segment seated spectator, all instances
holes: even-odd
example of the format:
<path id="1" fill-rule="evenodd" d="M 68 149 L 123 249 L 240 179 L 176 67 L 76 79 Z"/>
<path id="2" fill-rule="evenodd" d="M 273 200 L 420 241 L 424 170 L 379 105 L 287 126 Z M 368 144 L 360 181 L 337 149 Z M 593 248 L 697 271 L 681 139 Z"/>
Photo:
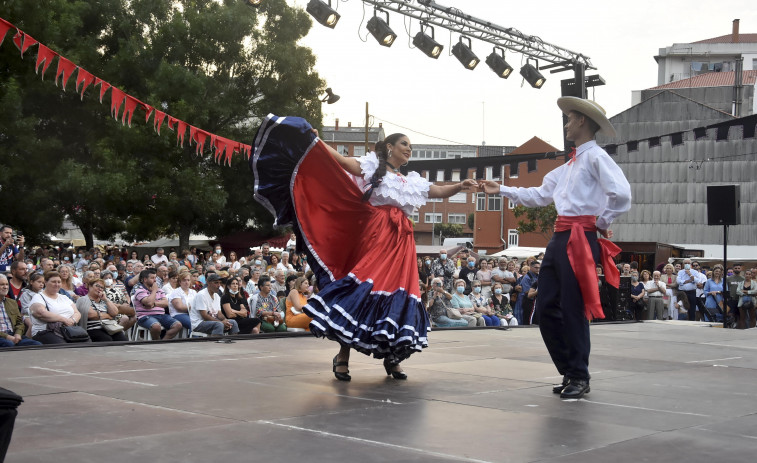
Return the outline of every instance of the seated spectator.
<path id="1" fill-rule="evenodd" d="M 62 325 L 71 326 L 79 324 L 81 317 L 72 300 L 66 296 L 59 293 L 61 285 L 61 279 L 59 273 L 54 270 L 44 273 L 45 289 L 33 296 L 30 309 L 32 318 L 32 338 L 44 344 L 62 344 L 66 343 L 60 331 Z"/>
<path id="2" fill-rule="evenodd" d="M 27 264 L 23 261 L 13 261 L 10 266 L 11 273 L 11 277 L 9 280 L 9 291 L 7 297 L 8 297 L 18 302 L 18 301 L 23 291 L 27 284 L 28 274 Z"/>
<path id="3" fill-rule="evenodd" d="M 250 316 L 249 304 L 242 293 L 241 284 L 241 279 L 238 277 L 231 277 L 228 282 L 226 290 L 221 299 L 221 306 L 224 315 L 227 319 L 235 321 L 238 325 L 240 334 L 259 334 L 259 328 L 260 320 Z"/>
<path id="4" fill-rule="evenodd" d="M 29 276 L 29 280 L 18 302 L 20 312 L 24 318 L 24 322 L 27 328 L 26 335 L 31 338 L 31 328 L 32 324 L 31 319 L 31 313 L 30 309 L 32 300 L 35 295 L 44 289 L 44 276 L 34 272 Z"/>
<path id="5" fill-rule="evenodd" d="M 295 272 L 294 267 L 290 264 L 289 259 L 289 252 L 285 251 L 281 253 L 281 260 L 276 266 L 277 270 L 283 270 L 286 272 Z"/>
<path id="6" fill-rule="evenodd" d="M 200 278 L 205 278 L 199 270 L 193 269 L 190 273 L 191 278 L 191 282 L 190 286 L 193 290 L 198 291 L 202 290 L 204 285 L 200 280 Z"/>
<path id="7" fill-rule="evenodd" d="M 127 330 L 133 327 L 137 322 L 136 312 L 131 304 L 131 300 L 122 283 L 113 279 L 113 273 L 110 271 L 106 271 L 102 274 L 105 287 L 104 296 L 115 305 L 120 315 L 119 323 Z"/>
<path id="8" fill-rule="evenodd" d="M 677 320 L 688 320 L 688 312 L 690 307 L 689 303 L 689 299 L 684 291 L 679 290 L 676 296 L 676 309 L 678 313 Z"/>
<path id="9" fill-rule="evenodd" d="M 312 320 L 308 315 L 303 312 L 303 308 L 307 304 L 309 283 L 305 277 L 297 277 L 294 283 L 294 286 L 287 297 L 286 302 L 286 313 L 285 320 L 288 328 L 302 328 L 309 332 L 309 325 Z"/>
<path id="10" fill-rule="evenodd" d="M 466 258 L 465 263 L 461 267 L 458 276 L 458 278 L 464 282 L 466 286 L 464 294 L 466 295 L 470 294 L 472 282 L 476 279 L 477 268 L 476 267 L 476 258 L 472 256 Z"/>
<path id="11" fill-rule="evenodd" d="M 173 251 L 169 253 L 168 258 L 168 264 L 169 264 L 175 268 L 179 269 L 178 268 L 181 264 L 178 258 L 178 257 L 177 253 Z"/>
<path id="12" fill-rule="evenodd" d="M 470 299 L 465 293 L 466 287 L 466 282 L 462 279 L 458 279 L 453 283 L 456 291 L 451 298 L 451 305 L 460 311 L 462 318 L 468 322 L 469 326 L 485 326 L 486 322 L 483 318 L 482 314 L 476 312 Z"/>
<path id="13" fill-rule="evenodd" d="M 474 280 L 472 283 L 472 292 L 468 295 L 475 311 L 481 315 L 485 322 L 486 326 L 501 326 L 500 319 L 495 314 L 490 305 L 490 298 L 484 296 L 482 290 L 482 282 L 478 280 Z M 481 265 L 487 265 L 484 260 Z"/>
<path id="14" fill-rule="evenodd" d="M 164 293 L 169 294 L 179 287 L 178 278 L 178 271 L 173 269 L 168 271 L 167 277 L 162 286 Z"/>
<path id="15" fill-rule="evenodd" d="M 228 332 L 233 335 L 239 333 L 239 328 L 235 320 L 228 320 L 223 314 L 221 308 L 221 296 L 218 294 L 221 283 L 221 277 L 216 273 L 212 273 L 207 276 L 206 282 L 207 284 L 206 288 L 197 293 L 193 304 L 189 311 L 193 332 L 201 332 L 213 336 L 222 336 L 224 332 Z"/>
<path id="16" fill-rule="evenodd" d="M 168 295 L 169 303 L 169 314 L 175 319 L 181 322 L 182 326 L 190 332 L 192 327 L 189 311 L 197 295 L 197 291 L 191 287 L 192 275 L 187 271 L 181 271 L 178 276 L 179 287 L 175 289 Z"/>
<path id="17" fill-rule="evenodd" d="M 431 286 L 427 295 L 429 316 L 434 326 L 445 328 L 450 327 L 460 327 L 469 326 L 469 321 L 462 319 L 454 319 L 449 317 L 448 309 L 452 308 L 450 301 L 452 297 L 443 287 L 443 278 L 437 277 L 432 279 Z"/>
<path id="18" fill-rule="evenodd" d="M 259 292 L 258 288 L 258 284 L 261 274 L 260 268 L 253 268 L 251 272 L 250 278 L 247 282 L 245 289 L 248 295 L 248 297 L 258 293 Z"/>
<path id="19" fill-rule="evenodd" d="M 229 254 L 229 258 L 227 262 L 225 263 L 228 265 L 229 269 L 229 273 L 234 274 L 239 270 L 242 264 L 240 262 L 237 257 L 237 256 L 236 252 L 232 251 Z"/>
<path id="20" fill-rule="evenodd" d="M 156 265 L 156 266 L 161 263 L 168 263 L 168 257 L 166 256 L 163 248 L 157 248 L 156 253 L 150 258 L 146 253 L 142 262 L 147 263 L 149 259 L 149 261 Z"/>
<path id="21" fill-rule="evenodd" d="M 171 339 L 179 333 L 182 327 L 181 323 L 165 313 L 168 306 L 168 301 L 167 297 L 156 281 L 156 270 L 152 269 L 144 269 L 139 276 L 139 282 L 134 291 L 133 298 L 133 302 L 138 319 L 138 325 L 149 330 L 152 338 L 156 340 L 160 338 L 162 330 L 165 330 L 164 339 Z"/>
<path id="22" fill-rule="evenodd" d="M 284 297 L 288 294 L 290 289 L 286 282 L 286 272 L 283 270 L 275 270 L 274 279 L 271 283 L 272 293 L 277 296 L 280 292 L 284 292 Z"/>
<path id="23" fill-rule="evenodd" d="M 133 274 L 127 277 L 124 281 L 124 285 L 127 293 L 131 295 L 133 294 L 134 287 L 139 283 L 139 276 L 145 268 L 144 264 L 141 262 L 135 262 L 133 265 Z"/>
<path id="24" fill-rule="evenodd" d="M 0 348 L 5 347 L 15 347 L 35 345 L 40 345 L 41 343 L 25 336 L 27 329 L 17 302 L 8 296 L 10 284 L 8 279 L 4 274 L 0 273 Z"/>
<path id="25" fill-rule="evenodd" d="M 493 293 L 490 300 L 490 303 L 495 315 L 502 320 L 501 325 L 517 326 L 518 324 L 517 318 L 514 317 L 512 309 L 509 303 L 509 297 L 504 291 L 503 285 L 496 281 L 493 285 Z"/>
<path id="26" fill-rule="evenodd" d="M 168 282 L 168 265 L 160 263 L 156 267 L 156 282 L 162 290 Z M 162 291 L 165 293 L 165 290 Z"/>
<path id="27" fill-rule="evenodd" d="M 249 306 L 251 311 L 255 317 L 261 320 L 260 326 L 260 330 L 265 333 L 286 331 L 286 326 L 284 322 L 284 317 L 279 308 L 279 300 L 272 292 L 272 285 L 269 277 L 263 274 L 258 283 L 259 293 L 250 297 Z"/>
<path id="28" fill-rule="evenodd" d="M 90 270 L 86 270 L 82 275 L 82 284 L 75 288 L 75 295 L 78 299 L 78 297 L 86 296 L 88 291 L 88 281 L 94 278 L 94 272 Z"/>
<path id="29" fill-rule="evenodd" d="M 482 259 L 480 263 L 480 269 L 476 273 L 476 280 L 480 281 L 481 289 L 481 294 L 487 301 L 491 295 L 492 273 L 492 265 L 486 260 Z"/>
<path id="30" fill-rule="evenodd" d="M 88 284 L 88 295 L 80 298 L 76 301 L 76 306 L 82 317 L 86 322 L 86 328 L 91 340 L 97 342 L 127 341 L 128 339 L 123 331 L 113 334 L 109 334 L 103 327 L 102 320 L 115 320 L 119 312 L 117 307 L 105 297 L 105 284 L 103 280 L 99 279 L 92 279 Z"/>

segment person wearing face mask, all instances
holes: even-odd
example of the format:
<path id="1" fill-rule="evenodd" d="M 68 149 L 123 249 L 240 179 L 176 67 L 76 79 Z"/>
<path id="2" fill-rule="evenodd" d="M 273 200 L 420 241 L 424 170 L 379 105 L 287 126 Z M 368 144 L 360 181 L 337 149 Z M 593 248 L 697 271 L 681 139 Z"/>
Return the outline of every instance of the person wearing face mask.
<path id="1" fill-rule="evenodd" d="M 478 270 L 476 264 L 476 258 L 472 256 L 469 256 L 464 266 L 462 266 L 459 272 L 458 278 L 466 282 L 466 286 L 465 293 L 467 295 L 471 293 L 472 287 L 472 283 L 476 278 L 476 274 Z"/>
<path id="2" fill-rule="evenodd" d="M 131 299 L 123 284 L 117 281 L 112 271 L 107 270 L 101 273 L 105 288 L 104 293 L 105 297 L 117 307 L 118 311 L 121 316 L 118 323 L 123 326 L 125 331 L 131 328 L 137 321 L 136 313 L 131 304 Z"/>
<path id="3" fill-rule="evenodd" d="M 701 285 L 703 286 L 707 279 L 706 275 L 692 268 L 691 259 L 687 258 L 683 260 L 683 268 L 678 272 L 677 279 L 678 287 L 680 291 L 684 292 L 689 301 L 689 314 L 688 312 L 689 321 L 695 321 L 697 308 L 699 301 L 697 294 L 697 285 Z"/>
<path id="4" fill-rule="evenodd" d="M 646 302 L 644 300 L 646 293 L 643 282 L 639 281 L 639 277 L 637 273 L 631 273 L 631 303 L 635 320 L 643 320 L 645 317 L 645 312 L 647 308 Z"/>
<path id="5" fill-rule="evenodd" d="M 229 320 L 235 320 L 238 326 L 240 334 L 258 334 L 260 329 L 260 319 L 250 316 L 250 310 L 248 302 L 242 293 L 241 281 L 239 277 L 233 277 L 228 280 L 224 294 L 221 298 L 221 306 L 225 317 Z"/>
<path id="6" fill-rule="evenodd" d="M 493 291 L 489 303 L 494 313 L 501 321 L 501 326 L 517 326 L 518 324 L 517 318 L 514 317 L 512 309 L 509 303 L 509 295 L 504 292 L 503 286 L 501 283 L 495 282 L 493 285 Z"/>
<path id="7" fill-rule="evenodd" d="M 472 290 L 469 296 L 474 309 L 477 313 L 481 314 L 486 326 L 501 326 L 501 322 L 499 317 L 495 313 L 489 302 L 490 302 L 489 298 L 482 293 L 482 283 L 479 279 L 472 282 Z"/>
<path id="8" fill-rule="evenodd" d="M 439 257 L 433 261 L 431 268 L 431 277 L 439 277 L 443 279 L 443 285 L 445 290 L 449 293 L 453 292 L 452 286 L 453 286 L 454 275 L 456 270 L 456 266 L 453 260 L 448 258 L 446 249 L 441 249 L 439 252 Z"/>
<path id="9" fill-rule="evenodd" d="M 462 319 L 466 320 L 469 326 L 486 326 L 486 321 L 483 317 L 483 314 L 476 311 L 470 298 L 465 293 L 466 286 L 464 279 L 457 279 L 454 283 L 455 290 L 452 294 L 451 303 L 452 307 L 458 309 L 462 315 Z"/>

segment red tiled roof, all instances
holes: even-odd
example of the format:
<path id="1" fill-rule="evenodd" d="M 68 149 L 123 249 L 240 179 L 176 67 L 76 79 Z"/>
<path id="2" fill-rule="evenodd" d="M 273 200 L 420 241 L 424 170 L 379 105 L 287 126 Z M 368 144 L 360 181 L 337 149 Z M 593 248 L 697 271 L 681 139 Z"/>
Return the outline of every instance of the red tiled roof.
<path id="1" fill-rule="evenodd" d="M 739 34 L 738 38 L 738 42 L 733 42 L 732 34 L 729 34 L 699 41 L 692 43 L 701 44 L 731 43 L 757 43 L 757 33 L 752 33 L 750 34 Z"/>
<path id="2" fill-rule="evenodd" d="M 714 87 L 733 86 L 735 77 L 733 71 L 729 72 L 712 72 L 672 82 L 662 85 L 650 88 L 650 90 L 663 89 L 688 88 L 709 87 Z M 754 85 L 757 80 L 757 70 L 745 70 L 743 73 L 743 85 Z"/>
<path id="3" fill-rule="evenodd" d="M 506 155 L 523 154 L 531 154 L 540 153 L 557 152 L 561 151 L 546 142 L 535 136 L 524 143 L 511 152 Z"/>

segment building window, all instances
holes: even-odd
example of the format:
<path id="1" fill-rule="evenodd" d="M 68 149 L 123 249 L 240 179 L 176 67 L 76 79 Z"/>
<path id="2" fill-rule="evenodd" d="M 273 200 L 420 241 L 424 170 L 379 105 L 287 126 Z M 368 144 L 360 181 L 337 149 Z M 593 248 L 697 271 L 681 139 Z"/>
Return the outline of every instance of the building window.
<path id="1" fill-rule="evenodd" d="M 459 182 L 460 180 L 460 170 L 453 170 L 452 172 L 452 176 L 451 180 L 454 182 Z"/>
<path id="2" fill-rule="evenodd" d="M 445 171 L 443 170 L 438 170 L 437 173 L 437 181 L 446 181 L 445 176 Z"/>
<path id="3" fill-rule="evenodd" d="M 442 202 L 445 200 L 442 198 L 428 198 L 427 202 Z"/>
<path id="4" fill-rule="evenodd" d="M 419 213 L 416 212 L 416 213 L 411 214 L 410 219 L 415 223 L 419 223 L 420 219 L 419 217 Z"/>
<path id="5" fill-rule="evenodd" d="M 424 219 L 425 223 L 442 223 L 442 214 L 440 213 L 425 213 Z"/>
<path id="6" fill-rule="evenodd" d="M 338 144 L 336 148 L 336 151 L 340 154 L 347 156 L 349 155 L 349 151 L 346 145 L 340 145 Z"/>
<path id="7" fill-rule="evenodd" d="M 467 199 L 467 194 L 463 192 L 454 195 L 448 198 L 448 202 L 453 203 L 465 203 Z"/>
<path id="8" fill-rule="evenodd" d="M 452 213 L 448 215 L 448 223 L 451 224 L 466 224 L 467 220 L 466 219 L 466 214 Z"/>
<path id="9" fill-rule="evenodd" d="M 510 173 L 509 177 L 512 178 L 518 178 L 518 163 L 513 163 L 511 164 L 510 165 Z"/>
<path id="10" fill-rule="evenodd" d="M 363 145 L 354 145 L 353 150 L 354 156 L 358 157 L 366 155 L 365 154 L 365 146 Z"/>
<path id="11" fill-rule="evenodd" d="M 476 211 L 485 211 L 486 209 L 486 194 L 484 193 L 478 193 L 476 196 L 477 201 L 476 206 Z"/>
<path id="12" fill-rule="evenodd" d="M 491 211 L 500 211 L 502 207 L 502 196 L 497 194 L 498 195 L 489 195 L 488 198 L 488 210 Z"/>
<path id="13" fill-rule="evenodd" d="M 508 209 L 512 209 L 511 210 L 515 208 L 515 203 L 510 199 L 508 199 Z"/>
<path id="14" fill-rule="evenodd" d="M 493 168 L 490 166 L 489 166 L 485 168 L 485 179 L 488 180 L 492 180 L 493 178 Z"/>
<path id="15" fill-rule="evenodd" d="M 517 229 L 509 229 L 508 232 L 508 247 L 517 246 L 518 246 L 519 239 L 519 235 Z"/>

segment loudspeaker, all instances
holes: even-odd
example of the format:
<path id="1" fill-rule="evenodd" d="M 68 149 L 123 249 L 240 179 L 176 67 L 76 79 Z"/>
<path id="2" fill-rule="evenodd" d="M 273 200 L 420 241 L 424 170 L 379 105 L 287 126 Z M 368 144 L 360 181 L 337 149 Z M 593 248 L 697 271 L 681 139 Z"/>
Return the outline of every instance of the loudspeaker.
<path id="1" fill-rule="evenodd" d="M 707 185 L 707 207 L 708 225 L 736 225 L 740 224 L 740 185 Z"/>

